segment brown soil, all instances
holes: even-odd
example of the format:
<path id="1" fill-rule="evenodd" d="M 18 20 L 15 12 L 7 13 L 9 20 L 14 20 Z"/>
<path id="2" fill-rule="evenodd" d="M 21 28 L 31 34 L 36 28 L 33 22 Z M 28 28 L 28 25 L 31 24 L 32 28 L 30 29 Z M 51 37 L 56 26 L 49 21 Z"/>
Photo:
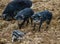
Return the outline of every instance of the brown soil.
<path id="1" fill-rule="evenodd" d="M 24 37 L 24 39 L 20 42 L 16 42 L 12 43 L 11 40 L 11 34 L 13 30 L 18 29 L 18 25 L 17 25 L 16 21 L 9 21 L 11 22 L 5 21 L 0 19 L 0 44 L 60 44 L 60 0 L 32 0 L 33 2 L 33 6 L 31 8 L 36 12 L 43 11 L 44 10 L 48 10 L 52 12 L 53 14 L 53 18 L 50 25 L 49 26 L 48 30 L 46 31 L 44 31 L 46 26 L 44 22 L 43 26 L 44 27 L 42 27 L 40 32 L 35 31 L 37 32 L 32 32 L 32 28 L 31 25 L 26 26 L 23 28 L 18 30 L 24 31 L 22 32 L 27 32 L 27 33 Z M 0 15 L 1 15 L 5 7 L 10 1 L 8 0 L 0 0 Z M 38 29 L 37 28 L 37 30 L 38 30 Z"/>

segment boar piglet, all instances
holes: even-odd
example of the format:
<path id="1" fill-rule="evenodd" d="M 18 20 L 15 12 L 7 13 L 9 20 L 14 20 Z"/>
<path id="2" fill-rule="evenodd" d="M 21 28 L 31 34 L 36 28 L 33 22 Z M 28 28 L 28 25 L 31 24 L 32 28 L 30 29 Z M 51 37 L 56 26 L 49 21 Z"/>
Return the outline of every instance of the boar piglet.
<path id="1" fill-rule="evenodd" d="M 30 8 L 32 5 L 32 1 L 28 0 L 27 1 L 25 0 L 14 0 L 9 3 L 7 5 L 4 10 L 2 14 L 3 19 L 9 21 L 13 19 L 14 19 L 14 18 L 18 11 L 20 11 L 24 9 L 25 8 Z"/>
<path id="2" fill-rule="evenodd" d="M 12 42 L 19 41 L 17 40 L 22 40 L 24 35 L 25 35 L 25 33 L 18 30 L 14 30 L 12 33 Z"/>
<path id="3" fill-rule="evenodd" d="M 30 19 L 32 24 L 32 18 L 31 17 L 34 13 L 34 11 L 30 8 L 26 8 L 18 12 L 16 16 L 15 17 L 16 20 L 18 20 L 18 22 L 22 23 L 20 24 L 19 25 L 20 30 L 21 28 L 27 20 L 27 26 L 29 22 L 29 18 Z"/>
<path id="4" fill-rule="evenodd" d="M 39 23 L 39 30 L 38 30 L 39 32 L 42 25 L 44 22 L 45 20 L 47 24 L 46 28 L 48 28 L 49 23 L 50 24 L 52 17 L 52 13 L 50 11 L 46 10 L 45 10 L 41 12 L 39 12 L 37 13 L 32 16 L 34 25 L 34 29 L 32 30 L 35 30 L 36 24 Z"/>

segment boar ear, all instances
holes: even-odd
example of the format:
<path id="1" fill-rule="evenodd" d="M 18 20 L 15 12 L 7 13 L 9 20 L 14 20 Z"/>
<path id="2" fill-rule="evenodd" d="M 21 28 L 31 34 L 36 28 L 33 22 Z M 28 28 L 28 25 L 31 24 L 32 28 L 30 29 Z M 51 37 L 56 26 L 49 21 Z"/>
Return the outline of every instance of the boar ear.
<path id="1" fill-rule="evenodd" d="M 37 14 L 40 16 L 41 16 L 41 14 Z"/>
<path id="2" fill-rule="evenodd" d="M 38 17 L 41 18 L 42 18 L 41 14 L 38 14 Z"/>

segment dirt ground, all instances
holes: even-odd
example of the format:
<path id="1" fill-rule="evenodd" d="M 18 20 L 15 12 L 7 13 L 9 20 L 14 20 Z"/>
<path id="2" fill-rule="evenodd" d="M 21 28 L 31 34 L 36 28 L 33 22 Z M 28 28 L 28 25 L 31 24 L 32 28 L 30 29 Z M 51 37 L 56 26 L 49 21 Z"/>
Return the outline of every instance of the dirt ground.
<path id="1" fill-rule="evenodd" d="M 42 29 L 41 27 L 41 31 L 39 32 L 35 31 L 37 32 L 32 32 L 33 27 L 29 24 L 30 25 L 23 27 L 25 28 L 19 29 L 18 28 L 18 26 L 16 22 L 17 21 L 11 21 L 7 22 L 9 21 L 5 21 L 1 19 L 0 20 L 0 44 L 60 44 L 60 0 L 32 0 L 33 4 L 31 8 L 35 11 L 35 13 L 40 11 L 47 10 L 51 11 L 53 13 L 53 17 L 50 25 L 49 26 L 48 30 L 46 31 L 44 31 L 46 26 L 46 25 L 44 22 Z M 24 36 L 24 38 L 20 43 L 20 41 L 12 43 L 11 40 L 11 34 L 13 30 L 14 30 L 17 29 L 21 31 L 28 33 Z M 8 0 L 0 0 L 0 15 L 2 15 L 2 13 L 5 7 L 10 1 Z M 38 31 L 38 28 L 37 29 Z"/>

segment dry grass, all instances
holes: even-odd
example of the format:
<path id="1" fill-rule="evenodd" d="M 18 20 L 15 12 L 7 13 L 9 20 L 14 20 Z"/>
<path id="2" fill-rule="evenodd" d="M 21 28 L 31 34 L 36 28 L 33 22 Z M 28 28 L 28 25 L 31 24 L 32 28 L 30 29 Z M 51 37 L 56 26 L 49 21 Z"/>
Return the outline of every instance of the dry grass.
<path id="1" fill-rule="evenodd" d="M 36 12 L 40 11 L 47 10 L 51 11 L 53 14 L 53 18 L 48 30 L 49 31 L 44 31 L 45 28 L 42 28 L 46 26 L 45 25 L 42 27 L 41 32 L 34 32 L 34 33 L 31 31 L 32 29 L 30 25 L 26 27 L 27 26 L 23 27 L 25 28 L 19 29 L 24 32 L 29 32 L 24 36 L 24 40 L 21 41 L 23 42 L 17 42 L 13 43 L 14 44 L 60 44 L 60 18 L 59 20 L 60 16 L 60 0 L 33 0 L 33 4 L 32 9 Z M 2 20 L 0 20 L 0 44 L 12 44 L 11 38 L 11 34 L 13 30 L 18 29 L 18 26 L 16 22 L 14 21 L 10 21 L 10 22 Z M 8 3 L 9 2 L 11 1 L 7 0 L 0 0 L 0 14 L 2 14 L 2 12 L 4 9 L 4 8 Z"/>

